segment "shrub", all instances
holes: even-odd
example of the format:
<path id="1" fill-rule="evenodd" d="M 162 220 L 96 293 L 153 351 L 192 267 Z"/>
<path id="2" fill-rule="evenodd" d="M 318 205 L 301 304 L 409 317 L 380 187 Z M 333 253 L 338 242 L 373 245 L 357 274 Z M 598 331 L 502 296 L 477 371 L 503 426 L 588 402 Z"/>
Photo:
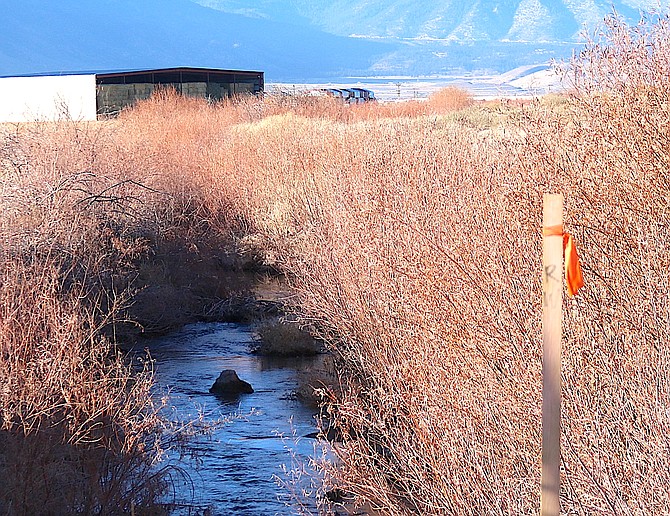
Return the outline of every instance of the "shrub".
<path id="1" fill-rule="evenodd" d="M 261 323 L 256 329 L 258 342 L 254 349 L 254 353 L 265 356 L 309 356 L 318 354 L 321 350 L 322 346 L 309 332 L 299 327 L 295 322 L 291 322 L 284 320 L 272 320 Z"/>
<path id="2" fill-rule="evenodd" d="M 447 87 L 439 90 L 429 96 L 428 102 L 432 111 L 437 112 L 454 111 L 461 110 L 468 107 L 473 104 L 472 96 L 470 93 L 460 88 L 454 87 Z"/>
<path id="3" fill-rule="evenodd" d="M 164 511 L 160 499 L 168 487 L 164 472 L 155 466 L 164 443 L 164 423 L 151 399 L 152 373 L 150 364 L 132 363 L 117 350 L 113 337 L 128 296 L 127 287 L 133 264 L 149 252 L 143 224 L 127 225 L 144 207 L 139 195 L 150 192 L 125 174 L 132 163 L 124 164 L 110 133 L 95 124 L 62 123 L 4 127 L 0 158 L 0 447 L 0 512 L 10 514 L 51 514 L 137 512 L 155 513 Z"/>
<path id="4" fill-rule="evenodd" d="M 0 255 L 0 477 L 0 510 L 7 514 L 95 514 L 138 511 L 155 514 L 162 511 L 159 500 L 168 486 L 154 464 L 160 452 L 162 423 L 151 401 L 152 374 L 148 364 L 136 371 L 102 335 L 100 318 L 96 315 L 94 306 L 81 300 L 89 299 L 87 288 L 76 282 L 65 285 L 63 279 L 69 272 L 66 265 L 54 257 L 44 256 L 34 260 L 4 254 Z"/>

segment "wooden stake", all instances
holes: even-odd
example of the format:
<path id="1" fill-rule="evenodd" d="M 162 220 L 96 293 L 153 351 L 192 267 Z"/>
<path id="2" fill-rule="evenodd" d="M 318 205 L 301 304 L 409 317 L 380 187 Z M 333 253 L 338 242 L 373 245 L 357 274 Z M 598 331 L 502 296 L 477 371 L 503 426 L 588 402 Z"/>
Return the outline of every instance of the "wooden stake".
<path id="1" fill-rule="evenodd" d="M 561 359 L 563 268 L 563 237 L 557 234 L 543 237 L 543 366 L 542 435 L 542 479 L 541 516 L 559 516 L 560 508 L 559 494 L 560 482 L 560 428 L 561 406 Z M 543 200 L 543 228 L 562 226 L 563 220 L 563 195 L 545 194 Z"/>

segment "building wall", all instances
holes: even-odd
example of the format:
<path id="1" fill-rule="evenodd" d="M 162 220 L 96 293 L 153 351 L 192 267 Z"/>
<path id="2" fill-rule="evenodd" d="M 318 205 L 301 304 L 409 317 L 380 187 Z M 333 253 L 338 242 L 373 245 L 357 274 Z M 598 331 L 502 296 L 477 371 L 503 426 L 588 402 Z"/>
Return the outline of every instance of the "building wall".
<path id="1" fill-rule="evenodd" d="M 220 78 L 215 78 L 210 82 L 195 81 L 150 83 L 146 82 L 133 82 L 135 77 L 129 76 L 126 83 L 102 83 L 97 85 L 97 109 L 99 115 L 116 115 L 123 109 L 134 104 L 138 101 L 149 98 L 158 88 L 174 88 L 177 92 L 190 97 L 205 98 L 215 101 L 238 94 L 251 94 L 261 89 L 258 79 L 242 77 L 238 78 L 230 77 L 231 82 L 227 82 Z"/>
<path id="2" fill-rule="evenodd" d="M 112 115 L 116 114 L 124 108 L 132 105 L 137 101 L 143 99 L 148 99 L 154 91 L 156 85 L 149 83 L 140 83 L 138 84 L 103 84 L 97 86 L 97 109 L 100 115 Z"/>
<path id="3" fill-rule="evenodd" d="M 81 120 L 96 120 L 96 82 L 95 75 L 64 75 L 56 76 L 11 77 L 0 78 L 0 122 L 14 122 L 51 121 L 64 119 Z"/>

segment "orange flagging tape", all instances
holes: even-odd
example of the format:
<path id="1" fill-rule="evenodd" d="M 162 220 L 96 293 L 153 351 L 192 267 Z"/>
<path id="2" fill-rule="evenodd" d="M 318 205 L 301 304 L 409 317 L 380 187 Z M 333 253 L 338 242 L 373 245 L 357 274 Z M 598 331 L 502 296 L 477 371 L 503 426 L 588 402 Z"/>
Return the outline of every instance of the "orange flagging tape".
<path id="1" fill-rule="evenodd" d="M 557 226 L 543 227 L 542 232 L 544 236 L 562 236 L 563 240 L 565 271 L 567 288 L 569 296 L 575 296 L 579 289 L 584 286 L 580 263 L 573 237 L 568 233 L 564 233 L 562 225 L 555 225 Z"/>

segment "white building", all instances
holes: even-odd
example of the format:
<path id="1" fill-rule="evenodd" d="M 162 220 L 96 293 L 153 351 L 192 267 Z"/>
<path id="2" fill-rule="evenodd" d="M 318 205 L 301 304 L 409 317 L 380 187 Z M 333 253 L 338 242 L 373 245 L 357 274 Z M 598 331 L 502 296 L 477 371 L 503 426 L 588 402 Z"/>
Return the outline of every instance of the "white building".
<path id="1" fill-rule="evenodd" d="M 75 120 L 95 120 L 97 116 L 96 93 L 96 74 L 83 74 L 81 75 L 68 75 L 4 77 L 0 78 L 0 122 L 17 122 L 51 120 L 55 120 L 67 118 Z"/>

